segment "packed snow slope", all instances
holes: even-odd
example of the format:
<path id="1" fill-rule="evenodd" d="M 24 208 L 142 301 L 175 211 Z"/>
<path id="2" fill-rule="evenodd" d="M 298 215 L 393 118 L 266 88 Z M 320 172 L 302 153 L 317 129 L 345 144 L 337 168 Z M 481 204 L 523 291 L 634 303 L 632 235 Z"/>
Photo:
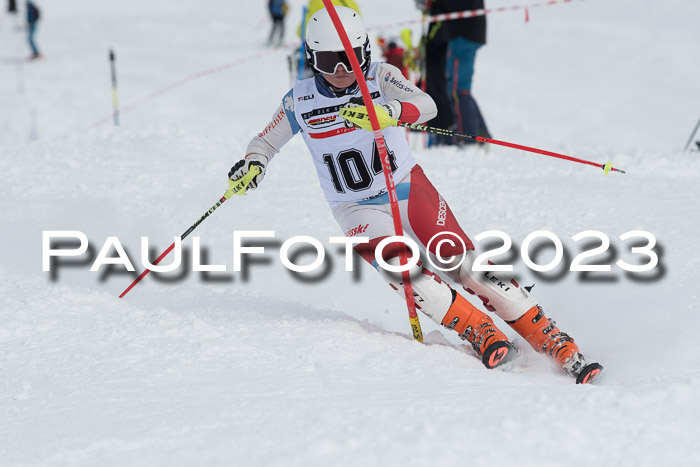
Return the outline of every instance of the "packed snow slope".
<path id="1" fill-rule="evenodd" d="M 698 333 L 700 154 L 681 151 L 700 113 L 699 1 L 595 0 L 530 9 L 527 23 L 523 11 L 489 15 L 488 44 L 478 54 L 473 91 L 495 138 L 569 154 L 600 163 L 610 160 L 628 173 L 604 175 L 600 169 L 505 148 L 423 149 L 421 135 L 411 135 L 416 157 L 471 237 L 488 230 L 505 231 L 514 241 L 512 253 L 494 259 L 514 263 L 521 283 L 530 285 L 549 314 L 576 339 L 586 356 L 605 365 L 605 377 L 595 386 L 576 386 L 501 324 L 522 350 L 519 360 L 507 371 L 487 371 L 460 339 L 423 317 L 424 345 L 412 340 L 403 301 L 366 265 L 357 263 L 358 273 L 345 273 L 343 256 L 327 237 L 341 235 L 317 185 L 312 162 L 298 136 L 273 161 L 259 190 L 224 203 L 184 242 L 189 265 L 167 275 L 151 274 L 122 300 L 116 297 L 136 277 L 119 267 L 89 270 L 107 237 L 116 236 L 140 272 L 140 237 L 148 236 L 156 256 L 220 199 L 226 188 L 226 175 L 252 137 L 266 125 L 290 84 L 285 49 L 264 47 L 269 25 L 264 2 L 120 1 L 41 2 L 43 17 L 37 37 L 45 59 L 31 63 L 12 61 L 30 53 L 12 17 L 0 16 L 0 216 L 0 465 L 400 465 L 635 466 L 700 464 L 700 391 Z M 279 243 L 296 235 L 312 235 L 329 248 L 325 271 L 295 277 L 280 264 Z M 537 230 L 549 230 L 563 240 L 568 254 L 554 272 L 534 273 L 517 256 L 525 236 Z M 83 231 L 90 242 L 89 254 L 56 264 L 51 272 L 42 272 L 42 231 Z M 583 246 L 570 238 L 585 230 L 598 230 L 610 237 L 612 248 L 588 262 L 613 265 L 611 272 L 585 274 L 566 271 Z M 245 273 L 233 271 L 233 230 L 275 230 L 265 252 Z M 368 26 L 380 26 L 420 17 L 412 1 L 359 1 Z M 637 229 L 654 234 L 660 264 L 649 273 L 625 273 L 614 262 L 646 263 L 620 235 Z M 121 117 L 119 127 L 111 124 L 112 97 L 107 51 L 116 50 Z M 226 265 L 227 272 L 192 273 L 190 254 L 197 235 L 207 264 Z M 293 0 L 288 20 L 286 42 L 293 45 L 303 1 Z M 554 251 L 544 247 L 536 262 L 549 263 Z M 515 1 L 492 0 L 488 7 L 519 4 Z M 310 262 L 314 256 L 304 252 L 298 262 Z"/>

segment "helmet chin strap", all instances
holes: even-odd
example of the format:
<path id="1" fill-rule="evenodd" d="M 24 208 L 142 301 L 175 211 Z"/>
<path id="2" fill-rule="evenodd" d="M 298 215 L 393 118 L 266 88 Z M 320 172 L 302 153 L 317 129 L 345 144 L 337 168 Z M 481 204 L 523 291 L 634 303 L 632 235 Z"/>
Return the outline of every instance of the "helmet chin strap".
<path id="1" fill-rule="evenodd" d="M 328 83 L 331 89 L 335 92 L 342 92 L 346 90 L 348 86 L 343 88 L 339 88 L 329 83 Z"/>

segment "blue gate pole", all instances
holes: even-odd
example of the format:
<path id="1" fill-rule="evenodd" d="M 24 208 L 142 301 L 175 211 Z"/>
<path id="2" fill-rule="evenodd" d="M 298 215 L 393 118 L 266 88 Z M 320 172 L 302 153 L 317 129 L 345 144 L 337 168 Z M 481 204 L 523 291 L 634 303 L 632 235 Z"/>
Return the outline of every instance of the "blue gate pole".
<path id="1" fill-rule="evenodd" d="M 306 23 L 307 7 L 303 7 L 302 17 L 301 32 L 301 42 L 299 58 L 297 78 L 300 80 L 304 79 L 304 71 L 305 49 L 305 35 Z"/>

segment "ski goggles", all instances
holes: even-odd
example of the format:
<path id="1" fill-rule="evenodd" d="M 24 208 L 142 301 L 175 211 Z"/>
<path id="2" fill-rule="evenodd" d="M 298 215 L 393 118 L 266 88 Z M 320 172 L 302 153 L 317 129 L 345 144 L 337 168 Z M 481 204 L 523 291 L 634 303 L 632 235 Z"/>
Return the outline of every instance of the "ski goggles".
<path id="1" fill-rule="evenodd" d="M 352 72 L 352 67 L 349 59 L 345 51 L 313 51 L 312 53 L 313 61 L 312 66 L 319 72 L 327 74 L 334 74 L 339 66 L 343 65 L 348 72 Z M 359 46 L 352 49 L 361 67 L 365 64 L 366 56 L 364 46 Z"/>

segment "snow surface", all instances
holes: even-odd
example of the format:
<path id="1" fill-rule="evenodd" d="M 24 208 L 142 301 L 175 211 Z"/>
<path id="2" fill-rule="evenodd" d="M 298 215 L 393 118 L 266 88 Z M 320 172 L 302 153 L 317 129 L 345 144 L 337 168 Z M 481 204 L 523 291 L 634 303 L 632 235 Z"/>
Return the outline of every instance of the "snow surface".
<path id="1" fill-rule="evenodd" d="M 626 274 L 614 265 L 611 273 L 535 273 L 516 261 L 521 283 L 537 283 L 534 292 L 563 329 L 573 335 L 587 357 L 605 364 L 605 377 L 596 385 L 576 386 L 517 338 L 523 354 L 509 371 L 487 371 L 457 337 L 423 317 L 426 345 L 412 341 L 404 303 L 363 263 L 355 276 L 344 271 L 342 254 L 328 245 L 331 271 L 314 281 L 295 279 L 281 264 L 274 246 L 268 246 L 268 264 L 253 264 L 247 277 L 233 271 L 233 230 L 274 230 L 279 242 L 300 234 L 323 239 L 341 234 L 326 206 L 303 142 L 297 136 L 272 163 L 262 187 L 248 196 L 232 199 L 210 216 L 184 243 L 189 250 L 198 235 L 211 264 L 227 264 L 228 273 L 150 275 L 121 301 L 117 296 L 135 277 L 118 269 L 90 273 L 91 260 L 84 257 L 52 274 L 42 271 L 42 230 L 85 231 L 95 256 L 108 236 L 118 236 L 140 272 L 140 236 L 148 236 L 158 254 L 214 204 L 225 190 L 227 169 L 242 156 L 249 138 L 265 126 L 289 85 L 285 50 L 263 47 L 269 27 L 264 2 L 245 8 L 240 2 L 138 1 L 102 2 L 67 0 L 59 3 L 41 2 L 43 19 L 37 38 L 46 59 L 29 64 L 4 60 L 29 54 L 12 18 L 0 16 L 0 200 L 2 220 L 0 272 L 0 465 L 554 465 L 700 465 L 700 392 L 698 330 L 700 157 L 681 151 L 700 112 L 699 1 L 598 0 L 530 9 L 527 24 L 522 11 L 489 16 L 489 44 L 478 53 L 474 92 L 495 138 L 614 164 L 629 173 L 604 176 L 599 169 L 504 148 L 425 150 L 414 136 L 415 155 L 470 235 L 493 229 L 508 232 L 517 248 L 528 233 L 546 228 L 562 238 L 573 256 L 581 250 L 570 238 L 581 230 L 601 230 L 617 249 L 595 259 L 611 264 L 620 258 L 636 261 L 618 235 L 638 228 L 655 234 L 660 267 L 648 274 Z M 375 26 L 419 17 L 412 1 L 360 1 L 368 25 Z M 110 124 L 111 94 L 107 48 L 116 49 L 122 114 L 119 128 Z M 286 39 L 292 44 L 303 1 L 293 0 Z M 522 4 L 518 1 L 492 0 L 487 6 Z"/>

